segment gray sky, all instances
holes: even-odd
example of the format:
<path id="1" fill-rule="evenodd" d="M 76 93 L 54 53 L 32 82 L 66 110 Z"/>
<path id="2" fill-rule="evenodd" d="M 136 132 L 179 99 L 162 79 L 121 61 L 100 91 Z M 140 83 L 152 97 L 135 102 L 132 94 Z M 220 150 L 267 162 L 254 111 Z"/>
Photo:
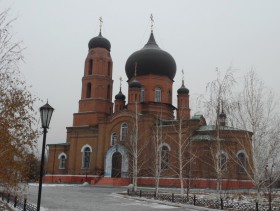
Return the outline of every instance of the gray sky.
<path id="1" fill-rule="evenodd" d="M 190 95 L 194 96 L 205 93 L 206 84 L 215 78 L 215 67 L 225 71 L 231 65 L 235 70 L 238 77 L 253 67 L 268 87 L 280 95 L 279 83 L 280 75 L 280 1 L 276 0 L 263 1 L 259 0 L 145 0 L 138 1 L 126 0 L 84 0 L 80 1 L 68 0 L 50 0 L 46 1 L 30 0 L 0 0 L 1 8 L 11 7 L 10 17 L 19 17 L 13 26 L 16 38 L 23 41 L 27 48 L 24 53 L 26 62 L 21 65 L 21 69 L 28 84 L 32 86 L 32 92 L 44 101 L 36 106 L 40 107 L 48 99 L 50 105 L 55 108 L 46 143 L 62 143 L 66 141 L 66 126 L 72 126 L 73 113 L 78 111 L 78 103 L 81 92 L 81 80 L 84 69 L 84 63 L 88 49 L 87 44 L 91 38 L 98 35 L 99 29 L 99 16 L 103 17 L 103 26 L 102 33 L 111 43 L 111 54 L 113 61 L 113 73 L 114 85 L 113 96 L 119 92 L 119 76 L 123 77 L 123 92 L 127 96 L 127 87 L 125 71 L 125 63 L 127 59 L 133 52 L 142 48 L 149 38 L 150 30 L 150 13 L 154 15 L 154 35 L 159 46 L 173 56 L 178 67 L 173 89 L 173 103 L 176 107 L 176 92 L 181 84 L 181 68 L 185 71 L 185 84 L 190 90 Z"/>

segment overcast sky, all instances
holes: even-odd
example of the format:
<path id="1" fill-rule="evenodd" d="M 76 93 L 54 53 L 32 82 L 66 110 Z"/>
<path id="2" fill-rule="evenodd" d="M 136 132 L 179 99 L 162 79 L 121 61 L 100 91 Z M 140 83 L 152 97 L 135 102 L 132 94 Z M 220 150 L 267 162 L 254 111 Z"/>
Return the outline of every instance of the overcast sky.
<path id="1" fill-rule="evenodd" d="M 176 107 L 176 92 L 181 84 L 181 69 L 185 71 L 185 84 L 189 88 L 191 97 L 205 93 L 206 84 L 215 78 L 215 69 L 225 70 L 230 66 L 236 70 L 236 75 L 239 76 L 248 71 L 253 67 L 268 87 L 275 91 L 279 96 L 280 62 L 280 1 L 244 0 L 143 0 L 139 1 L 125 0 L 75 0 L 49 0 L 45 1 L 31 0 L 0 0 L 0 9 L 11 7 L 10 18 L 17 17 L 13 30 L 17 39 L 22 40 L 27 48 L 24 53 L 25 63 L 21 64 L 21 69 L 28 84 L 32 86 L 31 91 L 43 101 L 36 106 L 40 107 L 48 99 L 50 105 L 55 108 L 46 143 L 64 143 L 66 139 L 66 126 L 72 126 L 73 114 L 78 111 L 78 103 L 81 93 L 81 80 L 84 69 L 84 63 L 88 49 L 88 41 L 99 33 L 99 17 L 102 16 L 103 22 L 102 34 L 111 42 L 111 54 L 113 61 L 113 78 L 114 82 L 113 97 L 119 92 L 119 76 L 124 77 L 123 88 L 124 94 L 127 95 L 127 87 L 125 71 L 125 63 L 127 59 L 133 52 L 142 48 L 149 38 L 150 30 L 150 13 L 154 15 L 154 35 L 159 46 L 173 56 L 178 66 L 173 89 L 173 103 Z"/>

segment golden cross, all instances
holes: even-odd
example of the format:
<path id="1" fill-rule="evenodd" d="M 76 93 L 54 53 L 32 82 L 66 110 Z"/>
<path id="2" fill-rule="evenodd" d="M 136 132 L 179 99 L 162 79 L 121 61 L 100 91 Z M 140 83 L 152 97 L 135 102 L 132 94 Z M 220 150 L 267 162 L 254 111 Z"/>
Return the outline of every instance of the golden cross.
<path id="1" fill-rule="evenodd" d="M 151 22 L 151 31 L 153 31 L 154 21 L 152 13 L 150 16 Z"/>
<path id="2" fill-rule="evenodd" d="M 101 32 L 103 21 L 101 16 L 99 19 L 100 23 L 99 28 L 100 26 L 100 32 Z"/>

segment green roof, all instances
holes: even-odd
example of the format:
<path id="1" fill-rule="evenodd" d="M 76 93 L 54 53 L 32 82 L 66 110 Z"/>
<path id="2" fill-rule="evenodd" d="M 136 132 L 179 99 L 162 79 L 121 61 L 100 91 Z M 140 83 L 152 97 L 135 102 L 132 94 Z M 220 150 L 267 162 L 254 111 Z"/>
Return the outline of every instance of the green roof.
<path id="1" fill-rule="evenodd" d="M 205 126 L 201 126 L 196 130 L 199 131 L 213 131 L 217 130 L 216 125 L 207 125 Z M 220 131 L 224 130 L 225 132 L 225 130 L 230 131 L 240 131 L 242 130 L 233 127 L 225 126 L 220 126 L 219 129 Z"/>
<path id="2" fill-rule="evenodd" d="M 190 119 L 193 120 L 199 120 L 204 116 L 200 114 L 196 115 L 195 115 Z"/>
<path id="3" fill-rule="evenodd" d="M 191 141 L 200 141 L 204 140 L 211 141 L 215 141 L 216 139 L 217 138 L 211 135 L 194 135 L 196 136 L 192 136 L 191 139 L 190 137 Z"/>

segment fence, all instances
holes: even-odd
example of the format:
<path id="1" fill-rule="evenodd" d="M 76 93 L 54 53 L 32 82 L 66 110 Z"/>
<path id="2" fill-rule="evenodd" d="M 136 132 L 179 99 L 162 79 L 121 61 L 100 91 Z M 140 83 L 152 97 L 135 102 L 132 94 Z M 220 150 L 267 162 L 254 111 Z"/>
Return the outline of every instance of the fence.
<path id="1" fill-rule="evenodd" d="M 8 193 L 0 192 L 0 194 L 3 202 L 4 201 L 5 201 L 10 204 L 14 207 L 20 210 L 27 211 L 36 211 L 37 209 L 38 208 L 34 205 L 28 202 L 26 198 L 22 199 L 12 195 Z"/>
<path id="2" fill-rule="evenodd" d="M 142 197 L 150 199 L 165 201 L 176 203 L 186 204 L 204 207 L 218 209 L 234 210 L 251 211 L 268 211 L 269 209 L 269 205 L 267 204 L 251 203 L 244 203 L 236 202 L 222 199 L 215 199 L 199 198 L 195 195 L 187 197 L 187 195 L 176 194 L 172 193 L 160 193 L 156 194 L 156 192 L 146 191 L 142 191 L 142 190 L 134 192 L 131 192 L 128 188 L 127 193 L 127 195 L 131 196 Z M 280 211 L 280 207 L 279 204 L 273 204 L 271 210 L 274 211 Z"/>

